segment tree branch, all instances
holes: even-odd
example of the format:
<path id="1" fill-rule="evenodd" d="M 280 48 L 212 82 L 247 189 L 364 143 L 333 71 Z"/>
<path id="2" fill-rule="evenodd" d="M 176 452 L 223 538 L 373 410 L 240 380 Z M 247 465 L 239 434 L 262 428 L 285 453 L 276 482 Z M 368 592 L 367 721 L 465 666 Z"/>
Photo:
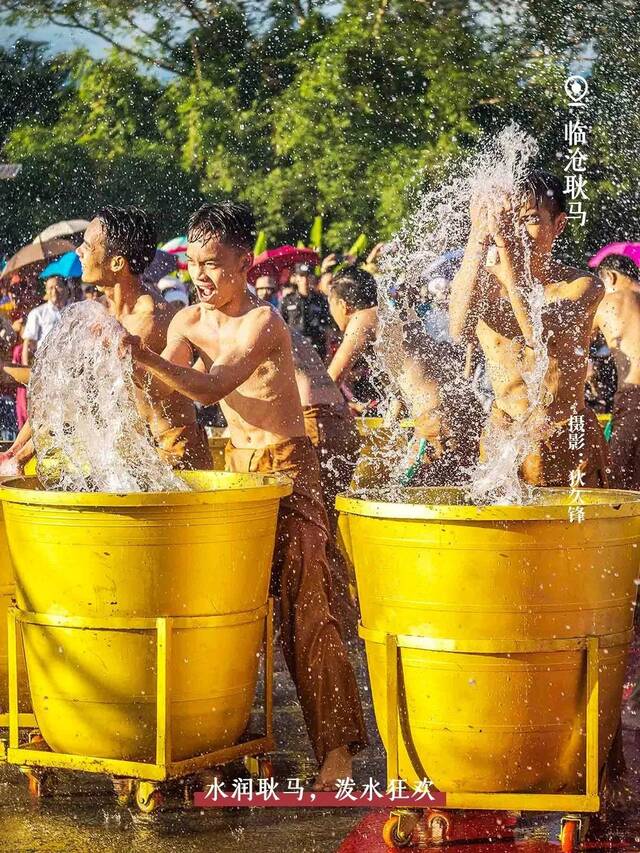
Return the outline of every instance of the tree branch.
<path id="1" fill-rule="evenodd" d="M 157 43 L 169 52 L 172 52 L 176 47 L 161 37 L 149 32 L 136 23 L 130 15 L 125 15 L 124 18 L 129 23 L 130 27 L 152 41 Z"/>
<path id="2" fill-rule="evenodd" d="M 209 24 L 206 15 L 202 10 L 198 8 L 197 3 L 192 0 L 181 0 L 182 4 L 192 19 L 203 29 L 207 28 Z"/>
<path id="3" fill-rule="evenodd" d="M 104 32 L 84 24 L 73 15 L 69 19 L 71 23 L 57 19 L 53 14 L 46 14 L 46 19 L 51 23 L 57 26 L 72 29 L 78 29 L 87 32 L 100 38 L 119 50 L 147 64 L 156 66 L 174 74 L 182 74 L 177 66 L 167 63 L 160 59 L 152 57 L 138 50 L 133 49 L 115 40 Z"/>

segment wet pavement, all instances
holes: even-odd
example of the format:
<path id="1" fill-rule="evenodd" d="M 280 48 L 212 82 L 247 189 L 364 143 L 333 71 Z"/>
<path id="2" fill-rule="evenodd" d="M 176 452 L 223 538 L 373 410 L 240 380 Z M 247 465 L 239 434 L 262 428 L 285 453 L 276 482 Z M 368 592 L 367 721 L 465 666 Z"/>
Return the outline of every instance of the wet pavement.
<path id="1" fill-rule="evenodd" d="M 169 793 L 164 809 L 153 815 L 141 815 L 135 807 L 125 808 L 116 805 L 110 781 L 104 776 L 57 771 L 50 796 L 34 801 L 18 768 L 0 765 L 0 853 L 69 853 L 79 851 L 178 853 L 193 851 L 260 851 L 266 853 L 382 853 L 387 850 L 382 840 L 382 829 L 389 812 L 382 810 L 346 809 L 319 810 L 285 809 L 200 809 L 184 804 L 180 787 Z M 516 819 L 499 813 L 452 813 L 452 840 L 445 846 L 446 851 L 501 853 L 510 849 L 535 853 L 558 849 L 559 815 L 524 815 Z M 626 780 L 632 796 L 622 811 L 612 811 L 592 824 L 585 850 L 640 851 L 640 712 L 627 701 L 623 715 L 625 750 L 628 767 Z M 279 653 L 276 658 L 274 727 L 278 745 L 274 760 L 275 777 L 281 780 L 292 777 L 310 779 L 316 770 L 291 682 Z M 384 756 L 374 723 L 363 656 L 359 649 L 354 658 L 373 745 L 356 759 L 353 776 L 360 786 L 370 778 L 385 780 Z M 430 835 L 424 819 L 416 829 L 414 850 L 430 848 Z M 241 763 L 227 766 L 223 774 L 229 790 L 234 778 L 248 776 Z M 627 682 L 632 685 L 640 672 L 640 654 L 636 649 Z M 251 727 L 257 732 L 260 718 L 257 711 Z"/>

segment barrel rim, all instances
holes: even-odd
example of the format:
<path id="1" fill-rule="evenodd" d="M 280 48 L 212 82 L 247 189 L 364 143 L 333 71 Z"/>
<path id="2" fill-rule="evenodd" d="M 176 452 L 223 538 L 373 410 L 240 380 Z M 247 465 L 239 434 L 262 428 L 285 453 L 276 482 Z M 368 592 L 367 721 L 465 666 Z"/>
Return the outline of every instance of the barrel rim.
<path id="1" fill-rule="evenodd" d="M 570 489 L 540 487 L 534 491 L 561 495 L 564 502 L 555 504 L 505 505 L 480 506 L 447 504 L 417 504 L 371 500 L 345 492 L 337 495 L 336 508 L 339 512 L 349 515 L 400 520 L 471 521 L 483 522 L 492 521 L 514 522 L 519 521 L 544 521 L 555 520 L 569 522 L 569 507 L 582 505 L 586 514 L 582 524 L 594 519 L 640 516 L 640 492 L 606 489 L 580 489 L 579 494 L 584 503 L 578 500 L 566 502 Z M 462 488 L 454 489 L 447 487 L 445 491 L 463 493 Z M 591 502 L 595 499 L 602 498 L 602 502 Z M 413 487 L 405 487 L 405 492 Z"/>
<path id="2" fill-rule="evenodd" d="M 183 492 L 146 492 L 124 493 L 89 492 L 57 492 L 24 487 L 25 483 L 33 482 L 37 478 L 13 478 L 0 484 L 0 501 L 11 504 L 49 506 L 66 506 L 72 508 L 179 506 L 214 504 L 246 503 L 279 499 L 290 495 L 293 490 L 292 480 L 284 474 L 266 474 L 217 471 L 175 472 L 188 481 L 191 475 L 211 474 L 215 480 L 231 479 L 241 473 L 242 478 L 250 477 L 256 480 L 255 485 L 229 486 L 215 489 Z"/>

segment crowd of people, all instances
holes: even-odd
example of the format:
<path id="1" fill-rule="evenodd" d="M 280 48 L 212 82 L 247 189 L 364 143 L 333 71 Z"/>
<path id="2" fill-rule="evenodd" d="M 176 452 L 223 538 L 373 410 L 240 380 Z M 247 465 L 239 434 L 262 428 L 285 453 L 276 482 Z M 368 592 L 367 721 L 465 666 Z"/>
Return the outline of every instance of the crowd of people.
<path id="1" fill-rule="evenodd" d="M 335 495 L 350 484 L 360 447 L 354 414 L 376 410 L 381 385 L 372 371 L 380 332 L 375 264 L 380 246 L 363 262 L 329 255 L 318 269 L 302 262 L 277 275 L 252 276 L 256 223 L 244 204 L 205 204 L 189 218 L 187 260 L 193 291 L 190 305 L 169 303 L 158 288 L 146 286 L 141 276 L 155 253 L 156 233 L 148 216 L 137 208 L 104 208 L 91 220 L 79 250 L 86 299 L 97 297 L 122 325 L 133 361 L 138 407 L 162 456 L 176 468 L 211 468 L 212 462 L 199 411 L 219 405 L 228 431 L 226 468 L 237 472 L 286 473 L 293 481 L 293 494 L 281 501 L 273 567 L 273 588 L 280 598 L 281 640 L 319 766 L 316 788 L 327 789 L 351 774 L 351 758 L 368 743 L 358 692 L 337 614 L 347 602 L 336 532 Z M 637 268 L 626 257 L 608 256 L 595 275 L 557 262 L 552 247 L 567 221 L 561 181 L 544 173 L 533 173 L 518 198 L 504 204 L 479 203 L 473 207 L 467 246 L 456 257 L 453 272 L 433 287 L 420 288 L 415 311 L 398 315 L 399 338 L 383 341 L 395 351 L 386 380 L 415 421 L 415 433 L 427 447 L 418 481 L 429 484 L 461 484 L 471 464 L 491 454 L 496 429 L 514 432 L 525 420 L 536 429 L 534 442 L 521 467 L 521 479 L 532 485 L 571 487 L 597 485 L 639 489 L 640 361 L 640 287 Z M 585 396 L 591 341 L 602 334 L 618 368 L 610 453 Z M 26 367 L 71 295 L 63 281 L 48 280 L 46 301 L 23 317 L 18 361 Z M 34 453 L 28 420 L 4 457 L 24 462 Z M 528 386 L 541 345 L 546 353 L 542 398 L 532 407 Z M 536 329 L 528 292 L 535 280 L 543 285 L 542 330 Z M 484 403 L 475 381 L 479 370 L 486 378 Z"/>

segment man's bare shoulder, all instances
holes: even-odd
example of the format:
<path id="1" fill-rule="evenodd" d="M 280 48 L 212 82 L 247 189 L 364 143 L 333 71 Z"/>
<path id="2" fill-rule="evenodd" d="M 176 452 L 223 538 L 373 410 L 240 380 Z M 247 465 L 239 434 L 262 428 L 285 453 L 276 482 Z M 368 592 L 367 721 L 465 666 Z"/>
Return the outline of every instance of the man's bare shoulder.
<path id="1" fill-rule="evenodd" d="M 172 328 L 186 328 L 197 324 L 201 318 L 201 312 L 200 307 L 198 304 L 179 308 L 174 311 L 172 318 Z"/>
<path id="2" fill-rule="evenodd" d="M 567 300 L 578 301 L 589 304 L 600 302 L 605 292 L 605 285 L 599 277 L 590 271 L 562 265 L 558 265 L 554 271 L 554 281 L 547 287 L 547 294 L 550 301 Z"/>
<path id="3" fill-rule="evenodd" d="M 261 303 L 250 308 L 245 314 L 241 315 L 241 327 L 248 332 L 267 332 L 281 334 L 286 333 L 288 338 L 288 328 L 281 316 L 272 306 Z"/>

